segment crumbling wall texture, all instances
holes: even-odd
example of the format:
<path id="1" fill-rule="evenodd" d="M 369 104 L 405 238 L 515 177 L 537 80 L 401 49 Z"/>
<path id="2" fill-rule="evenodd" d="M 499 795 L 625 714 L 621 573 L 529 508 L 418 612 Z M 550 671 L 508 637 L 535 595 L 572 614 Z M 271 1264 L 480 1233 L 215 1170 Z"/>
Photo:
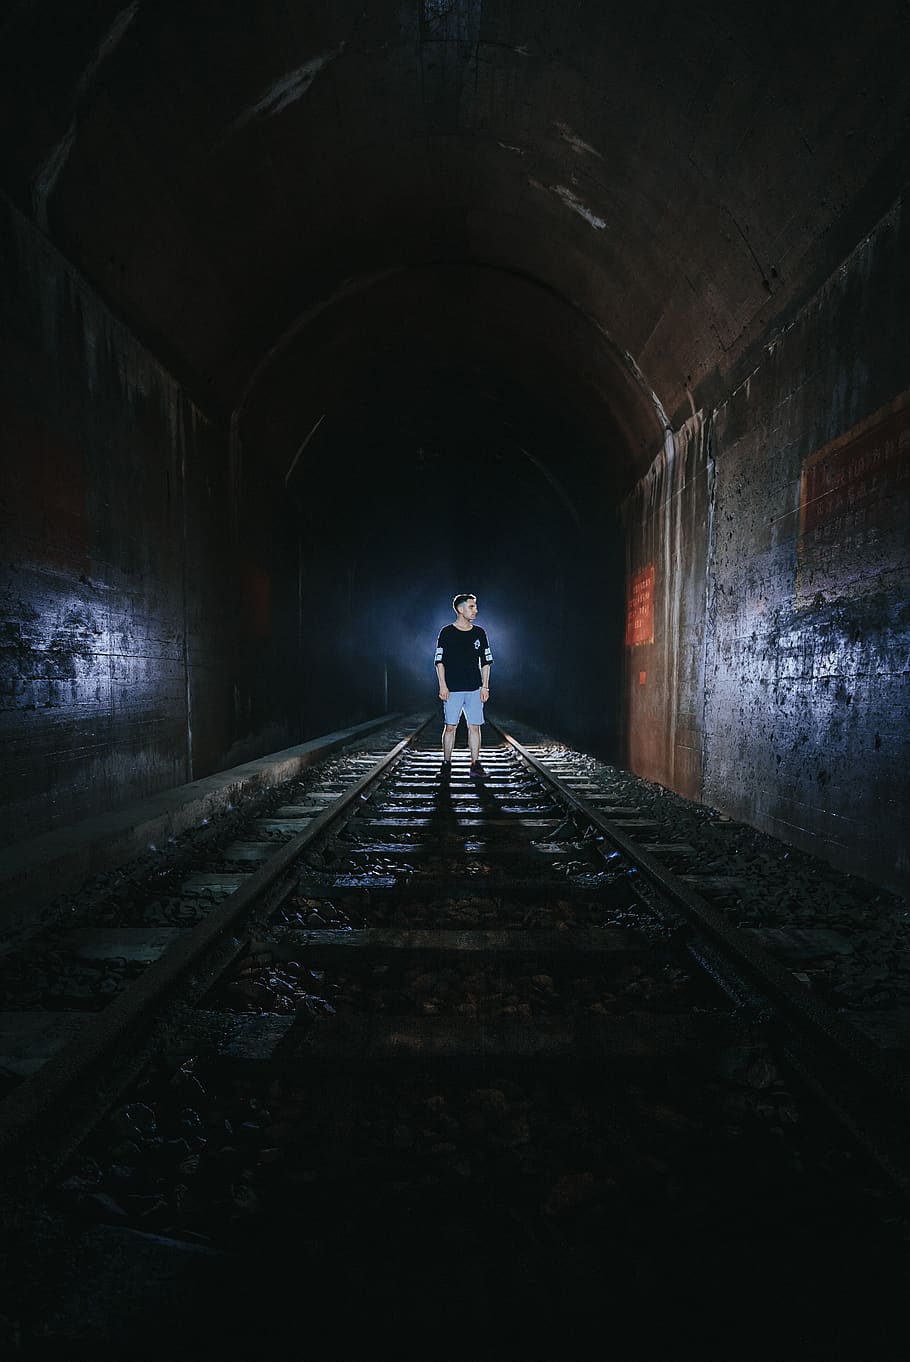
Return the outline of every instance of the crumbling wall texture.
<path id="1" fill-rule="evenodd" d="M 4 541 L 0 571 L 0 842 L 7 844 L 219 768 L 233 735 L 231 629 L 235 590 L 226 548 L 227 494 L 226 432 L 205 418 L 171 378 L 16 210 L 0 198 L 0 455 L 3 461 Z"/>
<path id="2" fill-rule="evenodd" d="M 672 438 L 625 506 L 629 616 L 626 681 L 628 756 L 633 770 L 880 883 L 905 890 L 910 883 L 907 845 L 910 687 L 910 351 L 905 339 L 910 300 L 910 244 L 906 211 L 899 202 L 780 334 L 767 343 L 752 374 L 700 421 L 694 419 Z M 641 573 L 653 564 L 653 641 L 648 640 L 647 580 Z"/>

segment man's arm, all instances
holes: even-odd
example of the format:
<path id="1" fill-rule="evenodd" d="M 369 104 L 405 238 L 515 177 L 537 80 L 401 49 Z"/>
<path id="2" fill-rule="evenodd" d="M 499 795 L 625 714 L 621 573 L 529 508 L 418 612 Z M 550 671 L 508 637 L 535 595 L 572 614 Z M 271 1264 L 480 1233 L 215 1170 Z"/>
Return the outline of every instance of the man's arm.
<path id="1" fill-rule="evenodd" d="M 444 655 L 444 646 L 443 641 L 444 631 L 441 631 L 438 637 L 434 660 L 439 683 L 439 698 L 444 701 L 449 698 L 449 691 L 446 683 L 445 670 L 443 659 Z"/>
<path id="2" fill-rule="evenodd" d="M 493 659 L 492 652 L 485 631 L 481 631 L 483 640 L 483 651 L 481 659 L 481 700 L 485 702 L 489 697 L 489 685 L 490 669 Z"/>

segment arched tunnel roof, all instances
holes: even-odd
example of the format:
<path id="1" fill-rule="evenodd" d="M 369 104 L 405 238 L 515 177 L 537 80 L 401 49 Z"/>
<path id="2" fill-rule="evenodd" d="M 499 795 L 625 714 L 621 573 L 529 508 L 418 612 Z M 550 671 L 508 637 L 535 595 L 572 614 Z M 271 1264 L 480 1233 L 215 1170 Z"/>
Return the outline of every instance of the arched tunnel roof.
<path id="1" fill-rule="evenodd" d="M 747 368 L 756 348 L 875 220 L 907 173 L 906 7 L 884 1 L 820 6 L 636 3 L 491 3 L 487 0 L 414 0 L 406 4 L 102 3 L 74 5 L 39 0 L 11 6 L 1 26 L 5 186 L 114 309 L 210 410 L 246 411 L 267 391 L 272 419 L 282 430 L 280 463 L 294 453 L 347 373 L 427 362 L 474 365 L 539 391 L 543 375 L 583 428 L 601 411 L 620 484 L 641 473 L 672 425 Z"/>

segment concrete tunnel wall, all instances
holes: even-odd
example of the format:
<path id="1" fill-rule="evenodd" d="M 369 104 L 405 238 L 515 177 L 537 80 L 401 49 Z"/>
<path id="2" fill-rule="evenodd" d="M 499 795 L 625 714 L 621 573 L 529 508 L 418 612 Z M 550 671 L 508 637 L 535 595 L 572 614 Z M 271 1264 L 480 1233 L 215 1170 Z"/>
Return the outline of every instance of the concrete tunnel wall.
<path id="1" fill-rule="evenodd" d="M 561 583 L 535 578 L 574 664 L 540 668 L 524 694 L 497 676 L 498 698 L 537 704 L 536 718 L 662 782 L 883 882 L 906 888 L 907 648 L 907 251 L 901 192 L 910 158 L 900 86 L 906 15 L 897 5 L 828 6 L 824 25 L 787 8 L 673 12 L 657 3 L 598 11 L 543 0 L 525 14 L 497 4 L 287 8 L 228 6 L 214 28 L 203 10 L 95 3 L 87 16 L 49 2 L 4 15 L 0 104 L 14 133 L 2 147 L 2 433 L 5 463 L 2 841 L 12 841 L 364 717 L 381 707 L 376 675 L 358 678 L 352 597 L 381 561 L 362 533 L 369 506 L 340 533 L 347 454 L 336 442 L 337 486 L 315 504 L 285 480 L 289 460 L 331 395 L 335 413 L 394 331 L 404 371 L 430 342 L 419 326 L 421 299 L 444 309 L 434 345 L 456 309 L 419 271 L 461 263 L 499 278 L 469 289 L 474 306 L 454 326 L 454 348 L 481 345 L 498 308 L 512 319 L 483 361 L 530 371 L 525 389 L 543 386 L 558 351 L 568 356 L 553 397 L 583 416 L 584 436 L 562 435 L 525 465 L 505 463 L 502 483 L 525 479 L 520 512 L 570 565 Z M 365 323 L 356 309 L 337 335 L 317 338 L 272 392 L 276 348 L 301 317 L 335 317 L 352 291 L 409 270 L 416 309 L 380 302 L 361 355 L 334 346 Z M 534 535 L 500 543 L 503 595 L 517 592 Z M 289 406 L 286 448 L 278 425 L 243 426 L 249 385 L 267 407 Z M 305 598 L 319 597 L 329 639 L 304 627 Z M 562 498 L 578 512 L 578 531 L 546 507 Z M 392 586 L 414 575 L 405 555 L 383 579 Z M 357 579 L 344 571 L 351 543 L 361 555 Z M 518 635 L 534 621 L 514 608 Z"/>
<path id="2" fill-rule="evenodd" d="M 629 587 L 626 690 L 629 762 L 633 770 L 875 881 L 906 888 L 910 872 L 906 831 L 909 826 L 908 641 L 910 619 L 910 354 L 905 338 L 910 292 L 910 232 L 902 200 L 854 250 L 787 328 L 766 344 L 752 373 L 708 413 L 699 411 L 675 432 L 625 505 Z"/>
<path id="3" fill-rule="evenodd" d="M 286 746 L 300 729 L 288 670 L 273 657 L 269 585 L 282 539 L 273 533 L 267 488 L 247 488 L 246 517 L 241 527 L 224 424 L 209 420 L 50 244 L 7 202 L 0 198 L 0 436 L 5 482 L 0 679 L 0 796 L 4 845 Z"/>

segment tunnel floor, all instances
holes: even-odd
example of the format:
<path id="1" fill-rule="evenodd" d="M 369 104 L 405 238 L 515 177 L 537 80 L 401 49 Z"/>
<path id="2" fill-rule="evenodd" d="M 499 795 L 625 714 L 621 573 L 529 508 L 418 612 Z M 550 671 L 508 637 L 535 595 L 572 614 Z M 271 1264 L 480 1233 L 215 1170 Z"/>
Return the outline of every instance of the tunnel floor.
<path id="1" fill-rule="evenodd" d="M 414 751 L 412 772 L 310 860 L 298 893 L 280 912 L 280 932 L 300 928 L 467 931 L 492 927 L 641 932 L 643 954 L 593 968 L 561 957 L 517 965 L 453 966 L 442 961 L 321 967 L 308 973 L 250 957 L 214 991 L 207 1005 L 253 1024 L 292 1013 L 295 1032 L 311 1037 L 336 1016 L 369 1029 L 427 1019 L 467 1021 L 489 1037 L 481 1052 L 433 1065 L 420 1061 L 347 1072 L 207 1053 L 157 1061 L 68 1164 L 30 1221 L 14 1226 L 4 1254 L 0 1325 L 15 1356 L 65 1356 L 83 1345 L 105 1355 L 156 1357 L 189 1350 L 227 1356 L 369 1346 L 423 1355 L 604 1348 L 647 1357 L 851 1359 L 904 1362 L 910 1241 L 907 1206 L 889 1181 L 758 1035 L 734 1020 L 711 984 L 667 960 L 619 875 L 608 880 L 532 785 L 508 786 L 501 747 L 484 749 L 490 780 L 471 786 L 461 748 L 449 791 L 440 790 L 431 742 Z M 777 878 L 771 841 L 612 769 L 643 815 L 663 805 L 678 847 L 697 840 L 698 826 L 755 869 L 782 921 L 800 882 L 813 913 L 832 912 L 830 886 L 781 846 Z M 602 1017 L 631 1023 L 637 1058 L 606 1066 L 583 1051 L 548 1062 L 496 1048 L 503 1024 L 557 1029 L 567 1020 L 592 1038 Z M 652 1023 L 688 1016 L 703 1018 L 705 1045 L 666 1051 Z M 863 940 L 881 897 L 870 886 L 842 886 L 838 925 L 846 930 L 848 896 L 862 906 Z M 815 986 L 836 987 L 817 946 L 793 965 Z M 744 893 L 742 875 L 730 913 L 743 922 L 756 921 L 759 894 Z M 456 889 L 451 860 L 454 842 L 460 866 L 487 865 L 487 876 Z M 600 769 L 581 754 L 554 748 L 586 780 Z M 853 978 L 833 937 L 826 942 L 844 981 Z M 718 902 L 731 897 L 731 877 L 717 873 Z M 873 979 L 854 994 L 865 1016 Z M 357 887 L 371 873 L 386 887 Z"/>

